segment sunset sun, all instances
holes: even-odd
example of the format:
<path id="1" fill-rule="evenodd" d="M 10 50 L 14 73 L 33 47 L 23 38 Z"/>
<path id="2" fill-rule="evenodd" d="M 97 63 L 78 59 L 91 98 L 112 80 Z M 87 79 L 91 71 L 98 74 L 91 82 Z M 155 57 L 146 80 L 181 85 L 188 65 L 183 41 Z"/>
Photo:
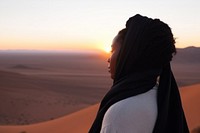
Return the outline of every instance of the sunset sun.
<path id="1" fill-rule="evenodd" d="M 105 45 L 104 50 L 106 53 L 110 53 L 111 51 L 111 47 L 110 46 L 106 46 Z"/>

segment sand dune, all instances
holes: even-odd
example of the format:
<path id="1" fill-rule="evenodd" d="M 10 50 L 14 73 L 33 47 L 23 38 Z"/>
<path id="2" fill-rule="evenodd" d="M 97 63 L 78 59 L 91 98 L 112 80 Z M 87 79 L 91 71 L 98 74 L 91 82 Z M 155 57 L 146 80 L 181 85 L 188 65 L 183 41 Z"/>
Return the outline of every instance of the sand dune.
<path id="1" fill-rule="evenodd" d="M 96 114 L 97 108 L 98 110 L 98 105 L 95 105 L 90 107 L 74 113 L 64 117 L 50 121 L 41 123 L 24 126 L 0 126 L 0 133 L 87 133 L 88 129 L 90 126 Z M 191 130 L 199 125 L 200 125 L 200 116 L 199 114 L 200 110 L 200 106 L 198 106 L 200 101 L 200 92 L 199 87 L 200 89 L 200 84 L 196 84 L 198 85 L 194 85 L 181 88 L 181 95 L 186 116 L 190 130 Z"/>
<path id="2" fill-rule="evenodd" d="M 98 105 L 95 105 L 90 107 L 74 113 L 65 117 L 54 120 L 47 122 L 46 122 L 35 124 L 24 126 L 0 126 L 0 133 L 87 133 L 88 130 L 96 114 L 96 111 L 98 107 Z"/>
<path id="3" fill-rule="evenodd" d="M 198 84 L 196 85 L 188 86 L 184 87 L 183 86 L 181 90 L 181 94 L 183 105 L 183 107 L 185 111 L 186 118 L 188 122 L 188 124 L 190 128 L 190 129 L 194 129 L 195 127 L 200 126 L 200 105 L 199 107 L 200 103 L 200 84 Z"/>
<path id="4" fill-rule="evenodd" d="M 20 125 L 36 123 L 43 121 L 51 120 L 71 113 L 86 107 L 88 107 L 98 102 L 102 97 L 105 93 L 109 87 L 109 81 L 107 76 L 95 74 L 91 75 L 79 74 L 80 75 L 72 74 L 65 74 L 67 73 L 61 75 L 57 74 L 39 75 L 21 74 L 16 72 L 0 71 L 0 125 Z"/>

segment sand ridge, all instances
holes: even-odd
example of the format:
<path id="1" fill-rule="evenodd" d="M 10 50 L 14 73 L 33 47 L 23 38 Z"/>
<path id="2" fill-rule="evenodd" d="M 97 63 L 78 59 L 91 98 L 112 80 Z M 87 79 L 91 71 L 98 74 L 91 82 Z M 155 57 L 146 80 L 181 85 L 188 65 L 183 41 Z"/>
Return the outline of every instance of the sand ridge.
<path id="1" fill-rule="evenodd" d="M 0 133 L 87 133 L 87 132 L 91 125 L 96 114 L 97 109 L 99 105 L 97 104 L 77 112 L 71 114 L 67 116 L 50 121 L 36 124 L 21 126 L 0 126 Z"/>
<path id="2" fill-rule="evenodd" d="M 23 126 L 0 126 L 0 132 L 3 133 L 42 133 L 46 132 L 51 133 L 67 133 L 65 132 L 74 133 L 87 133 L 96 115 L 97 110 L 99 105 L 97 104 L 77 112 L 71 114 L 61 118 L 56 119 L 51 121 L 35 124 Z M 183 107 L 185 111 L 186 119 L 187 119 L 190 130 L 191 130 L 200 125 L 200 114 L 199 116 L 200 109 L 199 105 L 200 97 L 200 92 L 199 87 L 200 89 L 200 84 L 196 84 L 198 85 L 187 86 L 180 89 L 181 98 L 182 98 Z"/>

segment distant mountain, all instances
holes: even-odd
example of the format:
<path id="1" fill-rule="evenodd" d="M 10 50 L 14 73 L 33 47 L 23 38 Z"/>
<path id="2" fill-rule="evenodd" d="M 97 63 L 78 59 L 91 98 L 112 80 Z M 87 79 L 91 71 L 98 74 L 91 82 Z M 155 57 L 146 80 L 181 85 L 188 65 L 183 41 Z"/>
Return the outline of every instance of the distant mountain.
<path id="1" fill-rule="evenodd" d="M 173 61 L 175 63 L 193 63 L 197 64 L 196 63 L 200 64 L 200 47 L 196 47 L 190 46 L 192 47 L 183 48 L 179 48 L 177 49 L 177 53 L 174 58 Z"/>
<path id="2" fill-rule="evenodd" d="M 200 83 L 200 48 L 198 47 L 186 47 L 188 48 L 177 49 L 177 53 L 173 59 L 172 62 L 172 68 L 178 84 L 178 86 L 183 86 L 195 84 Z"/>
<path id="3" fill-rule="evenodd" d="M 29 70 L 39 70 L 41 68 L 30 67 L 22 64 L 18 64 L 10 67 L 12 69 L 23 69 L 26 70 L 24 69 Z"/>

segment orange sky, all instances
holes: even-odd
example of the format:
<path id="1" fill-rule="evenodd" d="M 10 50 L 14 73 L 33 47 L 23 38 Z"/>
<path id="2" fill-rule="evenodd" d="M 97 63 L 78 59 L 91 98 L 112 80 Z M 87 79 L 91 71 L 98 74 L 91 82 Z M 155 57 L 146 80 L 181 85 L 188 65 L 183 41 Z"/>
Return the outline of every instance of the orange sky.
<path id="1" fill-rule="evenodd" d="M 200 47 L 200 16 L 195 14 L 200 11 L 199 4 L 200 6 L 200 1 L 194 0 L 187 1 L 175 0 L 177 1 L 169 0 L 168 1 L 152 0 L 151 2 L 143 0 L 135 2 L 130 0 L 118 1 L 111 0 L 109 1 L 104 0 L 96 2 L 91 0 L 79 1 L 77 0 L 69 2 L 65 1 L 33 0 L 26 1 L 22 0 L 14 1 L 16 0 L 5 0 L 0 2 L 0 49 L 30 49 L 53 50 L 66 50 L 70 49 L 81 50 L 101 50 L 110 47 L 113 38 L 119 30 L 125 27 L 125 24 L 128 18 L 138 13 L 154 18 L 159 18 L 170 25 L 176 39 L 177 47 L 186 47 L 191 45 Z"/>

